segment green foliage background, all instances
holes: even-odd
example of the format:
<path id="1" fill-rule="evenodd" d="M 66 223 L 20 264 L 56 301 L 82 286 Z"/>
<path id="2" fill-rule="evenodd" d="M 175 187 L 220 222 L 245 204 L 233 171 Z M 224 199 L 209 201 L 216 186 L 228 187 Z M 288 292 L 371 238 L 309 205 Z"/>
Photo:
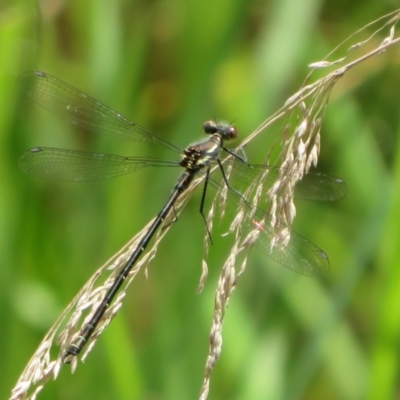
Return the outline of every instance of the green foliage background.
<path id="1" fill-rule="evenodd" d="M 393 1 L 242 0 L 198 1 L 59 0 L 55 1 L 2 0 L 0 10 L 0 398 L 7 398 L 23 369 L 50 326 L 91 274 L 150 220 L 161 207 L 176 180 L 177 171 L 145 171 L 119 179 L 89 184 L 48 183 L 24 174 L 18 167 L 18 158 L 28 148 L 41 145 L 124 154 L 147 154 L 169 158 L 165 150 L 83 135 L 43 110 L 31 107 L 17 92 L 16 79 L 23 71 L 39 69 L 59 77 L 182 147 L 201 137 L 202 121 L 216 117 L 234 122 L 242 136 L 246 136 L 296 91 L 307 73 L 307 64 L 321 59 L 352 32 L 396 7 Z M 331 258 L 331 274 L 325 283 L 292 273 L 253 251 L 246 274 L 239 282 L 225 318 L 223 353 L 213 375 L 210 399 L 394 399 L 399 397 L 400 269 L 399 154 L 400 48 L 396 47 L 358 66 L 341 80 L 333 92 L 323 128 L 320 170 L 342 177 L 348 185 L 348 197 L 334 205 L 299 203 L 295 230 L 324 248 Z M 130 289 L 124 307 L 73 376 L 64 367 L 58 380 L 47 385 L 39 399 L 196 399 L 201 385 L 208 344 L 216 280 L 227 251 L 223 238 L 216 238 L 210 254 L 210 276 L 203 294 L 196 296 L 203 247 L 204 225 L 198 213 L 199 197 L 197 193 L 171 229 L 150 268 L 148 281 L 139 277 Z M 265 147 L 258 143 L 245 149 L 251 161 L 265 154 Z"/>

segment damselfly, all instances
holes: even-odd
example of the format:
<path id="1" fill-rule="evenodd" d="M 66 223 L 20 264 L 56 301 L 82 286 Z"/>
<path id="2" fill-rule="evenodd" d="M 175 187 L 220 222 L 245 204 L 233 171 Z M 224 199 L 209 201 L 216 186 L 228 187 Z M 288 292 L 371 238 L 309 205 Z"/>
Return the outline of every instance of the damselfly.
<path id="1" fill-rule="evenodd" d="M 142 168 L 152 166 L 179 166 L 185 169 L 179 178 L 166 202 L 132 253 L 111 287 L 89 321 L 69 346 L 63 357 L 64 362 L 70 362 L 72 358 L 79 354 L 88 341 L 128 275 L 163 222 L 173 209 L 178 199 L 189 187 L 197 175 L 204 175 L 204 188 L 199 210 L 205 219 L 203 211 L 208 182 L 215 186 L 219 185 L 210 175 L 211 168 L 216 165 L 222 174 L 222 181 L 233 199 L 237 202 L 246 204 L 250 217 L 248 223 L 259 232 L 257 241 L 270 257 L 286 267 L 307 275 L 318 275 L 326 273 L 329 269 L 329 261 L 326 253 L 313 243 L 292 231 L 290 233 L 288 242 L 280 246 L 270 245 L 273 239 L 274 231 L 270 224 L 263 222 L 268 218 L 268 214 L 257 206 L 248 204 L 242 195 L 229 184 L 230 180 L 223 166 L 222 151 L 236 160 L 232 173 L 239 170 L 242 177 L 249 176 L 260 170 L 267 172 L 272 183 L 281 170 L 275 167 L 248 164 L 247 160 L 225 147 L 224 143 L 237 137 L 236 128 L 229 124 L 206 121 L 202 127 L 209 138 L 184 149 L 179 148 L 163 138 L 132 122 L 120 114 L 80 91 L 54 77 L 43 72 L 33 71 L 22 75 L 20 79 L 23 91 L 38 104 L 62 118 L 82 128 L 98 133 L 102 133 L 128 140 L 154 142 L 182 155 L 180 160 L 170 161 L 145 157 L 127 157 L 54 148 L 38 147 L 29 150 L 21 157 L 20 164 L 23 170 L 41 177 L 69 181 L 88 181 L 114 177 L 136 171 Z M 346 185 L 342 180 L 328 175 L 314 174 L 306 174 L 297 188 L 297 196 L 317 200 L 335 200 L 343 197 L 346 192 Z M 297 172 L 287 171 L 288 174 Z"/>

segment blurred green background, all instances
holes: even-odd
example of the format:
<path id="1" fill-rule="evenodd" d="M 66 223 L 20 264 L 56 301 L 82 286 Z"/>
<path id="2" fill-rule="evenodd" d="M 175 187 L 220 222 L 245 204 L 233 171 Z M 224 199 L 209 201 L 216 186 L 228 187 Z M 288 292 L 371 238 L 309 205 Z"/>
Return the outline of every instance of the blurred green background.
<path id="1" fill-rule="evenodd" d="M 307 64 L 322 59 L 333 47 L 362 26 L 395 8 L 395 1 L 240 0 L 202 1 L 54 0 L 50 1 L 2 0 L 0 10 L 0 398 L 5 399 L 48 329 L 90 276 L 158 212 L 174 184 L 178 171 L 151 170 L 104 182 L 78 184 L 44 181 L 24 174 L 18 167 L 18 159 L 27 148 L 40 145 L 123 154 L 143 154 L 172 158 L 164 149 L 83 135 L 39 107 L 31 107 L 18 93 L 15 80 L 25 70 L 40 69 L 60 78 L 182 147 L 201 137 L 203 120 L 216 118 L 233 121 L 244 138 L 296 91 L 307 73 Z M 399 361 L 400 327 L 400 165 L 399 161 L 400 47 L 395 47 L 359 66 L 343 78 L 334 89 L 322 131 L 322 147 L 319 170 L 344 178 L 348 186 L 348 197 L 335 204 L 298 203 L 295 229 L 329 253 L 332 270 L 326 283 L 295 274 L 254 251 L 231 301 L 225 320 L 223 353 L 213 375 L 209 399 L 396 399 L 400 397 Z M 210 255 L 210 275 L 203 294 L 196 296 L 203 249 L 204 225 L 198 212 L 200 196 L 195 195 L 161 244 L 147 281 L 139 275 L 129 291 L 123 308 L 100 339 L 87 360 L 73 375 L 64 367 L 58 380 L 46 385 L 39 399 L 197 399 L 202 382 L 216 281 L 229 247 L 217 236 Z M 246 148 L 250 161 L 266 152 L 261 145 Z M 370 43 L 377 46 L 383 35 Z"/>

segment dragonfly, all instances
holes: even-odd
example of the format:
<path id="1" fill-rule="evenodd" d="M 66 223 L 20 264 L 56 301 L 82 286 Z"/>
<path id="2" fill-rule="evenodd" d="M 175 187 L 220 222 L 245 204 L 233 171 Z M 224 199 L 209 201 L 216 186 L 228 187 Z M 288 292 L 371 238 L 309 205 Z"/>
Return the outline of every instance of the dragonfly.
<path id="1" fill-rule="evenodd" d="M 127 157 L 111 154 L 95 153 L 66 149 L 43 147 L 36 147 L 29 150 L 21 157 L 19 164 L 24 171 L 40 177 L 65 181 L 90 181 L 115 177 L 134 172 L 147 167 L 179 167 L 184 169 L 159 212 L 132 252 L 91 318 L 72 341 L 63 356 L 64 363 L 68 363 L 81 352 L 95 331 L 101 319 L 112 302 L 135 264 L 139 259 L 152 239 L 175 207 L 177 201 L 190 186 L 197 176 L 203 176 L 204 184 L 200 206 L 200 212 L 205 221 L 208 234 L 211 240 L 211 234 L 208 229 L 204 209 L 207 188 L 209 183 L 215 187 L 225 186 L 236 204 L 246 204 L 252 216 L 249 220 L 249 226 L 258 230 L 257 244 L 271 258 L 286 267 L 303 274 L 313 276 L 325 275 L 329 270 L 329 259 L 325 252 L 316 245 L 293 231 L 290 232 L 290 240 L 284 247 L 270 246 L 275 230 L 268 224 L 258 222 L 268 219 L 268 213 L 257 206 L 250 205 L 239 191 L 230 185 L 231 175 L 235 173 L 243 180 L 251 180 L 258 171 L 267 171 L 270 182 L 278 177 L 280 169 L 274 166 L 249 164 L 245 157 L 226 147 L 225 143 L 238 138 L 237 129 L 231 124 L 214 121 L 206 121 L 203 125 L 203 129 L 208 138 L 183 149 L 137 124 L 86 94 L 64 82 L 42 71 L 31 71 L 20 76 L 20 84 L 25 95 L 44 108 L 63 119 L 85 130 L 135 142 L 148 142 L 162 146 L 180 155 L 180 159 L 168 160 L 149 157 Z M 346 184 L 340 179 L 329 175 L 319 174 L 306 174 L 297 186 L 295 191 L 296 197 L 312 200 L 338 200 L 346 194 Z M 234 159 L 234 167 L 228 177 L 223 164 L 223 154 Z M 222 183 L 217 181 L 211 174 L 213 167 L 217 167 L 222 175 Z"/>

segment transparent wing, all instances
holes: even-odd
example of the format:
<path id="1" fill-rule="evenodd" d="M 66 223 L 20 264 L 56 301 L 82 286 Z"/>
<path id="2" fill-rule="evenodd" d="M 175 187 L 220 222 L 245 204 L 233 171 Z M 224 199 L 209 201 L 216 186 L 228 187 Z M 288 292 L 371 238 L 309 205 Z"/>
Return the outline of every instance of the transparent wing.
<path id="1" fill-rule="evenodd" d="M 284 245 L 277 244 L 273 246 L 274 240 L 276 233 L 270 224 L 270 220 L 266 216 L 264 211 L 258 209 L 252 219 L 245 222 L 246 227 L 246 231 L 258 229 L 258 238 L 255 245 L 271 258 L 282 265 L 298 273 L 313 277 L 320 277 L 328 274 L 330 267 L 329 259 L 326 253 L 315 244 L 288 228 L 282 229 L 283 235 L 288 234 L 289 241 Z"/>
<path id="2" fill-rule="evenodd" d="M 308 173 L 295 185 L 295 197 L 307 200 L 334 201 L 341 199 L 347 194 L 347 184 L 341 179 L 331 175 L 316 173 Z"/>
<path id="3" fill-rule="evenodd" d="M 232 213 L 243 208 L 246 216 L 241 223 L 241 230 L 243 239 L 252 233 L 258 235 L 253 245 L 259 249 L 269 257 L 280 264 L 298 273 L 313 277 L 320 277 L 326 275 L 329 271 L 330 266 L 329 259 L 326 253 L 315 244 L 300 235 L 287 226 L 275 221 L 275 226 L 272 228 L 271 219 L 268 212 L 261 208 L 253 206 L 249 203 L 245 203 L 242 197 L 238 193 L 233 190 L 228 190 L 226 211 Z M 316 200 L 331 200 L 335 198 L 343 197 L 345 186 L 341 180 L 336 181 L 336 178 L 316 174 L 310 178 L 312 191 L 299 192 L 304 195 L 304 197 Z M 221 190 L 221 182 L 215 178 L 216 171 L 209 180 L 210 186 L 219 191 Z M 271 180 L 273 175 L 277 176 L 279 169 L 270 167 L 272 172 L 271 176 Z M 323 190 L 317 185 L 322 180 Z M 234 221 L 236 217 L 231 215 L 231 220 Z M 333 193 L 328 192 L 333 188 Z M 262 168 L 268 168 L 263 165 Z"/>
<path id="4" fill-rule="evenodd" d="M 49 111 L 62 118 L 82 128 L 103 134 L 111 135 L 118 138 L 133 141 L 145 141 L 157 143 L 166 147 L 173 151 L 181 153 L 181 149 L 161 137 L 134 123 L 120 114 L 96 100 L 64 82 L 50 75 L 40 71 L 32 71 L 24 74 L 19 78 L 19 81 L 22 91 L 35 102 Z"/>
<path id="5" fill-rule="evenodd" d="M 111 178 L 130 173 L 149 166 L 179 166 L 179 162 L 173 161 L 168 161 L 152 158 L 130 157 L 126 157 L 108 154 L 83 152 L 72 150 L 42 147 L 38 147 L 28 151 L 21 157 L 19 162 L 20 166 L 24 171 L 35 175 L 44 178 L 63 181 L 93 181 Z"/>
<path id="6" fill-rule="evenodd" d="M 334 176 L 317 173 L 308 173 L 295 185 L 295 198 L 316 201 L 335 201 L 344 197 L 347 192 L 347 187 L 344 181 Z M 240 185 L 247 187 L 261 174 L 265 172 L 264 186 L 267 190 L 272 187 L 282 174 L 289 180 L 291 175 L 298 175 L 299 171 L 264 165 L 259 165 L 251 164 L 235 161 L 233 167 L 229 180 L 232 184 L 232 186 L 240 190 Z"/>

